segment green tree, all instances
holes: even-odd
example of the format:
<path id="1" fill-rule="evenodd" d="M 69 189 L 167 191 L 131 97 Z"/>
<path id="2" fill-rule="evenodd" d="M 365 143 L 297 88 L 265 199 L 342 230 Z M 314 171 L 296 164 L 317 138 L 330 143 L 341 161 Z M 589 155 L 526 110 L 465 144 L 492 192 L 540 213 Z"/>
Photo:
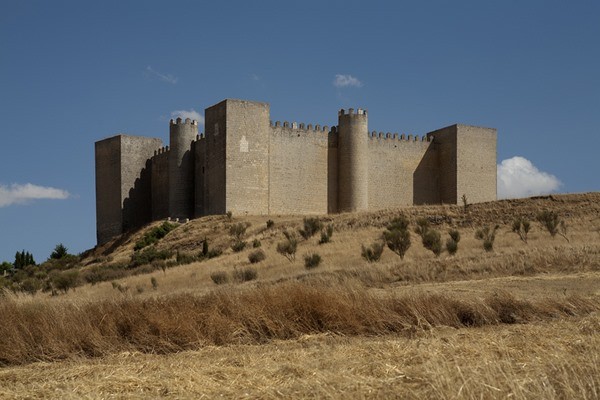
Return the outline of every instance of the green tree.
<path id="1" fill-rule="evenodd" d="M 56 245 L 53 251 L 50 256 L 51 259 L 61 259 L 67 256 L 68 254 L 68 249 L 62 243 L 58 243 L 60 244 Z"/>
<path id="2" fill-rule="evenodd" d="M 403 215 L 401 215 L 393 220 L 388 224 L 387 229 L 383 234 L 384 241 L 390 249 L 397 254 L 403 259 L 404 255 L 411 245 L 410 234 L 408 229 L 409 223 L 407 218 Z"/>

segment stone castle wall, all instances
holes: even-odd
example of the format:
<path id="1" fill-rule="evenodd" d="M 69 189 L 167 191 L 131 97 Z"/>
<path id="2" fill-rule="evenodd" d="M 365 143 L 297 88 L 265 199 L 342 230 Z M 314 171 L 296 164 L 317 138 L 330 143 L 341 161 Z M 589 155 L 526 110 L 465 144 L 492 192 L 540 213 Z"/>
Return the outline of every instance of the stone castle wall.
<path id="1" fill-rule="evenodd" d="M 191 218 L 231 211 L 234 215 L 301 214 L 323 214 L 344 211 L 374 210 L 416 204 L 459 203 L 462 195 L 466 195 L 469 202 L 496 200 L 496 133 L 494 129 L 455 125 L 431 132 L 423 137 L 368 133 L 367 112 L 359 109 L 338 112 L 338 125 L 332 128 L 292 123 L 270 123 L 269 104 L 239 100 L 225 100 L 205 110 L 205 133 L 197 135 L 197 124 L 191 120 L 170 122 L 171 147 L 162 147 L 161 140 L 127 135 L 115 136 L 96 143 L 96 185 L 98 242 L 103 243 L 112 237 L 151 221 L 168 217 Z"/>
<path id="2" fill-rule="evenodd" d="M 269 203 L 269 214 L 325 214 L 329 212 L 329 202 L 331 194 L 338 188 L 330 188 L 330 185 L 337 183 L 329 180 L 327 171 L 333 170 L 337 173 L 337 158 L 329 156 L 330 146 L 330 139 L 333 134 L 327 127 L 317 127 L 284 123 L 285 127 L 278 122 L 270 128 L 270 141 L 269 186 L 270 190 Z"/>

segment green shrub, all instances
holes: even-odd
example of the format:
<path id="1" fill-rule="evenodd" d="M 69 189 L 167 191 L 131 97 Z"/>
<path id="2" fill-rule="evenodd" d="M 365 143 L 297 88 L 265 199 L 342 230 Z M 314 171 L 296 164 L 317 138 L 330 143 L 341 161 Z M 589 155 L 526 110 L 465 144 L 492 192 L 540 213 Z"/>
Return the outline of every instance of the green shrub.
<path id="1" fill-rule="evenodd" d="M 270 219 L 266 221 L 266 227 L 269 229 L 273 227 L 274 227 L 275 223 L 273 220 Z"/>
<path id="2" fill-rule="evenodd" d="M 150 281 L 151 281 L 152 288 L 155 290 L 157 290 L 158 286 L 158 282 L 156 278 L 155 277 L 151 277 Z"/>
<path id="3" fill-rule="evenodd" d="M 448 238 L 446 242 L 446 248 L 447 252 L 451 255 L 453 255 L 457 252 L 458 248 L 458 242 L 453 239 L 454 238 Z"/>
<path id="4" fill-rule="evenodd" d="M 417 226 L 415 228 L 415 233 L 416 233 L 423 238 L 428 230 L 430 229 L 430 225 L 428 220 L 425 218 L 418 218 L 416 222 Z"/>
<path id="5" fill-rule="evenodd" d="M 231 211 L 227 211 L 226 214 L 227 219 L 231 221 L 233 217 L 233 216 Z"/>
<path id="6" fill-rule="evenodd" d="M 552 237 L 555 237 L 557 233 L 569 242 L 567 235 L 567 226 L 564 220 L 562 220 L 558 214 L 553 211 L 545 210 L 537 214 L 537 221 L 549 232 Z"/>
<path id="7" fill-rule="evenodd" d="M 483 241 L 483 246 L 485 250 L 489 252 L 493 250 L 493 247 L 495 239 L 496 232 L 500 225 L 497 225 L 493 228 L 487 225 L 482 228 L 477 230 L 475 234 L 476 238 Z"/>
<path id="8" fill-rule="evenodd" d="M 310 253 L 312 254 L 306 254 L 304 257 L 304 264 L 306 269 L 310 269 L 315 268 L 319 266 L 322 260 L 321 256 L 319 254 L 315 253 Z"/>
<path id="9" fill-rule="evenodd" d="M 434 229 L 428 228 L 424 233 L 422 237 L 422 242 L 424 247 L 429 250 L 433 252 L 437 256 L 441 255 L 442 250 L 442 244 L 440 232 Z"/>
<path id="10" fill-rule="evenodd" d="M 43 282 L 42 281 L 38 279 L 33 277 L 30 277 L 20 282 L 19 286 L 19 290 L 26 293 L 33 295 L 42 288 L 43 284 Z"/>
<path id="11" fill-rule="evenodd" d="M 64 293 L 67 293 L 69 289 L 76 287 L 79 275 L 79 272 L 76 270 L 71 270 L 60 272 L 56 271 L 50 276 L 50 280 L 52 287 Z"/>
<path id="12" fill-rule="evenodd" d="M 250 263 L 254 264 L 264 260 L 266 256 L 263 250 L 259 249 L 257 250 L 252 252 L 248 255 L 248 259 Z"/>
<path id="13" fill-rule="evenodd" d="M 514 219 L 512 226 L 512 231 L 515 232 L 524 243 L 527 243 L 528 239 L 528 233 L 530 230 L 530 222 L 526 219 L 521 217 Z"/>
<path id="14" fill-rule="evenodd" d="M 241 222 L 240 223 L 232 224 L 229 228 L 229 232 L 230 236 L 231 236 L 238 241 L 242 241 L 241 240 L 245 234 L 247 229 L 250 225 L 251 224 Z"/>
<path id="15" fill-rule="evenodd" d="M 459 231 L 454 229 L 452 229 L 448 231 L 450 238 L 456 242 L 457 243 L 459 243 L 461 237 Z"/>
<path id="16" fill-rule="evenodd" d="M 208 251 L 206 258 L 210 259 L 218 257 L 223 254 L 223 250 L 219 248 L 213 248 Z"/>
<path id="17" fill-rule="evenodd" d="M 405 216 L 400 216 L 392 221 L 388 226 L 388 229 L 383 234 L 384 240 L 390 250 L 397 254 L 403 259 L 406 252 L 410 247 L 411 243 L 410 237 L 410 233 L 408 230 L 408 221 Z"/>
<path id="18" fill-rule="evenodd" d="M 278 243 L 276 248 L 277 252 L 281 254 L 288 259 L 288 261 L 292 262 L 295 260 L 295 256 L 297 249 L 297 238 L 295 234 L 291 232 L 284 231 L 285 241 Z"/>
<path id="19" fill-rule="evenodd" d="M 323 226 L 322 222 L 317 218 L 312 217 L 308 218 L 304 217 L 303 222 L 304 228 L 298 231 L 304 239 L 308 239 L 321 230 Z"/>
<path id="20" fill-rule="evenodd" d="M 380 258 L 384 249 L 385 244 L 379 241 L 375 241 L 373 244 L 366 248 L 363 244 L 361 247 L 361 256 L 368 262 L 377 262 Z"/>
<path id="21" fill-rule="evenodd" d="M 159 226 L 154 228 L 148 232 L 135 244 L 134 249 L 136 251 L 140 250 L 146 247 L 154 244 L 164 237 L 170 232 L 175 229 L 178 225 L 167 222 L 169 221 L 165 221 Z"/>
<path id="22" fill-rule="evenodd" d="M 214 283 L 218 285 L 228 283 L 229 281 L 229 275 L 224 271 L 216 271 L 212 273 L 211 272 L 210 277 Z"/>
<path id="23" fill-rule="evenodd" d="M 318 244 L 322 244 L 329 243 L 333 234 L 334 229 L 332 224 L 329 224 L 325 229 L 321 230 L 321 237 Z"/>
<path id="24" fill-rule="evenodd" d="M 255 248 L 260 248 L 262 244 L 260 240 L 258 239 L 254 239 L 252 243 L 252 247 Z"/>
<path id="25" fill-rule="evenodd" d="M 60 244 L 56 245 L 53 251 L 50 256 L 51 259 L 61 259 L 68 255 L 68 250 L 62 243 L 58 243 Z"/>
<path id="26" fill-rule="evenodd" d="M 247 243 L 247 242 L 237 239 L 232 243 L 231 248 L 234 252 L 239 252 L 243 250 L 246 247 Z"/>
<path id="27" fill-rule="evenodd" d="M 208 256 L 209 251 L 209 247 L 207 239 L 205 238 L 202 243 L 202 247 L 201 256 L 204 258 Z"/>
<path id="28" fill-rule="evenodd" d="M 178 265 L 184 265 L 192 263 L 198 261 L 197 257 L 191 254 L 187 253 L 183 253 L 179 251 L 177 251 L 176 256 L 176 261 Z"/>
<path id="29" fill-rule="evenodd" d="M 234 269 L 233 276 L 233 280 L 237 282 L 244 282 L 254 280 L 256 279 L 258 274 L 256 269 L 251 267 L 245 267 L 247 268 L 238 269 Z"/>
<path id="30" fill-rule="evenodd" d="M 172 257 L 173 253 L 167 250 L 158 251 L 155 247 L 150 247 L 140 251 L 134 252 L 131 257 L 131 260 L 129 266 L 131 268 L 146 264 L 149 264 L 156 260 L 165 260 Z"/>

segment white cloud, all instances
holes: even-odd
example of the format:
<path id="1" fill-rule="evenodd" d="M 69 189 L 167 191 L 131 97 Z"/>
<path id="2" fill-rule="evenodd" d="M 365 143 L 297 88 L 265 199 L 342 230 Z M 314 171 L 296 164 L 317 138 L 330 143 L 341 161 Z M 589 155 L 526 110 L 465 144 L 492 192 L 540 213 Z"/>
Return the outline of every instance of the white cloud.
<path id="1" fill-rule="evenodd" d="M 171 117 L 176 118 L 176 117 L 180 117 L 183 119 L 189 118 L 193 120 L 196 120 L 200 125 L 204 125 L 204 118 L 201 114 L 196 111 L 192 109 L 188 110 L 178 110 L 171 112 Z"/>
<path id="2" fill-rule="evenodd" d="M 13 184 L 9 186 L 4 185 L 0 185 L 0 207 L 4 207 L 16 204 L 23 204 L 29 201 L 39 199 L 66 199 L 71 196 L 67 191 L 60 189 L 49 187 L 45 187 L 31 184 L 30 182 L 25 184 Z"/>
<path id="3" fill-rule="evenodd" d="M 333 83 L 334 86 L 339 88 L 344 87 L 360 87 L 363 85 L 361 81 L 354 77 L 350 75 L 348 75 L 336 74 Z"/>
<path id="4" fill-rule="evenodd" d="M 147 66 L 145 72 L 147 76 L 152 76 L 171 84 L 176 84 L 178 80 L 178 78 L 170 74 L 163 74 L 155 70 L 150 66 Z"/>
<path id="5" fill-rule="evenodd" d="M 562 184 L 557 177 L 548 173 L 539 170 L 528 160 L 522 157 L 516 156 L 509 159 L 503 160 L 497 167 L 497 186 L 499 198 L 516 198 L 533 196 L 551 193 L 557 191 Z"/>

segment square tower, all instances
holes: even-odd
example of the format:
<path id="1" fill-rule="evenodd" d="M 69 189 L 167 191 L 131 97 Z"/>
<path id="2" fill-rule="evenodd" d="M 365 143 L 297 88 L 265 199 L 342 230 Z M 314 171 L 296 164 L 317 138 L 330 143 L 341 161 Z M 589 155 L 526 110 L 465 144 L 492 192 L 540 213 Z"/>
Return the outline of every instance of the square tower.
<path id="1" fill-rule="evenodd" d="M 123 135 L 117 135 L 95 143 L 96 202 L 97 232 L 98 244 L 102 244 L 128 230 L 152 221 L 151 196 L 151 167 L 150 159 L 156 150 L 160 148 L 162 144 L 160 139 Z"/>
<path id="2" fill-rule="evenodd" d="M 265 103 L 227 99 L 205 110 L 205 161 L 204 176 L 196 182 L 202 182 L 204 194 L 204 215 L 221 214 L 229 211 L 238 215 L 250 214 L 255 215 L 269 214 L 269 105 Z"/>

